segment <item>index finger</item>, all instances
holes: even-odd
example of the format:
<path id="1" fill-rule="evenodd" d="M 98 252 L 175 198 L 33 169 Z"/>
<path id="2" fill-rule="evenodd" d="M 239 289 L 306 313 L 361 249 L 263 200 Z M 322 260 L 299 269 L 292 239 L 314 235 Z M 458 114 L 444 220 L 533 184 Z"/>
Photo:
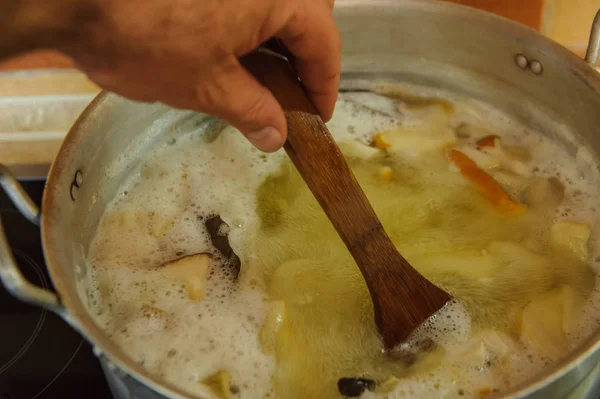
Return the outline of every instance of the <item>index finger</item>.
<path id="1" fill-rule="evenodd" d="M 328 121 L 332 116 L 338 94 L 341 64 L 341 41 L 339 32 L 334 21 L 329 7 L 316 7 L 299 7 L 283 30 L 279 32 L 277 36 L 293 54 L 295 58 L 295 66 L 299 76 L 307 90 L 310 98 L 324 120 Z"/>

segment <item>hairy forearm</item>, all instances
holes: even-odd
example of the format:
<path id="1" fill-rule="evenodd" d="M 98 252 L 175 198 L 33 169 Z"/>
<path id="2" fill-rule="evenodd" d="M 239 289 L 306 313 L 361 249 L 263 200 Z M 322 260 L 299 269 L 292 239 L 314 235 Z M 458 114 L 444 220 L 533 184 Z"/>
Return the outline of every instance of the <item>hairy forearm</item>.
<path id="1" fill-rule="evenodd" d="M 8 57 L 34 49 L 45 48 L 51 48 L 63 50 L 71 46 L 83 29 L 97 19 L 99 14 L 97 0 L 0 0 L 0 59 Z"/>

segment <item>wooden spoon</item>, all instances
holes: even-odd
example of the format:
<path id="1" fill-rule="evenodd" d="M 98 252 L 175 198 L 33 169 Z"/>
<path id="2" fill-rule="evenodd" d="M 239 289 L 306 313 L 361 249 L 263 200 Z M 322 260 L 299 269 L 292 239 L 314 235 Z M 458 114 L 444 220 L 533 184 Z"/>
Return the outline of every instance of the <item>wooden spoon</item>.
<path id="1" fill-rule="evenodd" d="M 292 66 L 283 55 L 286 50 L 271 40 L 269 45 L 243 57 L 241 62 L 260 82 L 272 92 L 285 111 L 288 125 L 288 137 L 284 147 L 288 155 L 327 215 L 359 267 L 366 281 L 374 306 L 375 321 L 386 349 L 391 349 L 405 341 L 411 332 L 446 304 L 450 297 L 447 293 L 429 282 L 408 263 L 397 250 L 386 233 L 334 140 L 312 103 L 307 96 Z"/>

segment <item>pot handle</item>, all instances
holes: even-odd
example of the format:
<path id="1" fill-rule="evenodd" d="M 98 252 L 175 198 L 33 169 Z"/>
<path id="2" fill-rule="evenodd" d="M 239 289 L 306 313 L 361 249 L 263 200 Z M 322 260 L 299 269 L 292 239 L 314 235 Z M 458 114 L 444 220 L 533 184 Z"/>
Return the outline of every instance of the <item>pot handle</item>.
<path id="1" fill-rule="evenodd" d="M 593 22 L 589 41 L 585 59 L 592 67 L 596 67 L 600 57 L 600 8 L 597 13 Z"/>
<path id="2" fill-rule="evenodd" d="M 0 218 L 0 279 L 5 288 L 14 296 L 25 302 L 42 307 L 62 315 L 64 308 L 56 294 L 48 290 L 38 287 L 27 280 L 21 272 L 18 267 L 9 245 Z M 0 164 L 0 185 L 24 217 L 36 225 L 40 224 L 40 210 L 27 194 L 6 166 Z"/>

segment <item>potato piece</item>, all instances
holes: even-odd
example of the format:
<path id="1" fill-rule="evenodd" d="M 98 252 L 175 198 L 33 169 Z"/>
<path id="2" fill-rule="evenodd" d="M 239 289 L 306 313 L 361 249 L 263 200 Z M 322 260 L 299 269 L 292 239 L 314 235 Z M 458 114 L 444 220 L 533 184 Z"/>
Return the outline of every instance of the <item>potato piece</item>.
<path id="1" fill-rule="evenodd" d="M 185 284 L 187 291 L 188 299 L 195 301 L 199 301 L 203 299 L 205 295 L 206 277 L 207 272 L 212 256 L 206 252 L 198 254 L 186 256 L 164 264 L 159 270 L 165 277 L 173 279 Z"/>
<path id="2" fill-rule="evenodd" d="M 527 305 L 522 314 L 520 332 L 520 337 L 521 341 L 537 350 L 541 356 L 553 362 L 559 360 L 561 356 L 568 350 L 568 343 L 562 328 L 562 320 L 561 313 L 550 308 L 556 304 L 552 300 L 548 301 L 538 300 Z"/>
<path id="3" fill-rule="evenodd" d="M 276 344 L 277 334 L 278 331 L 285 318 L 285 301 L 274 301 L 262 327 L 259 336 L 259 341 L 264 352 L 268 354 L 274 352 Z"/>
<path id="4" fill-rule="evenodd" d="M 519 192 L 525 188 L 528 183 L 528 179 L 520 175 L 502 168 L 497 169 L 489 172 L 492 177 L 507 190 L 511 191 L 515 190 Z"/>
<path id="5" fill-rule="evenodd" d="M 502 361 L 507 358 L 510 352 L 516 349 L 515 344 L 511 338 L 506 334 L 490 330 L 486 330 L 478 333 L 473 336 L 465 352 L 463 352 L 463 359 L 468 360 L 470 364 L 474 364 L 478 367 L 484 367 L 487 361 L 491 360 Z"/>
<path id="6" fill-rule="evenodd" d="M 531 207 L 546 207 L 550 208 L 555 207 L 563 201 L 564 197 L 564 186 L 556 177 L 548 178 L 538 179 L 526 188 L 523 199 L 525 204 Z"/>
<path id="7" fill-rule="evenodd" d="M 525 206 L 512 199 L 496 181 L 488 174 L 479 168 L 475 162 L 462 152 L 454 149 L 449 152 L 450 159 L 460 170 L 462 175 L 475 185 L 478 190 L 493 204 L 496 209 L 505 214 L 514 215 L 522 213 L 526 210 Z"/>
<path id="8" fill-rule="evenodd" d="M 554 250 L 571 254 L 577 259 L 581 261 L 586 261 L 588 257 L 588 251 L 587 244 L 592 230 L 588 224 L 566 221 L 561 221 L 553 224 L 550 231 L 550 241 Z"/>
<path id="9" fill-rule="evenodd" d="M 528 150 L 522 147 L 516 146 L 503 146 L 503 150 L 505 155 L 509 158 L 516 161 L 523 163 L 527 162 L 531 159 L 531 155 Z"/>
<path id="10" fill-rule="evenodd" d="M 367 145 L 358 140 L 352 140 L 354 141 L 342 142 L 338 144 L 343 154 L 348 157 L 363 160 L 368 160 L 373 158 L 382 153 L 379 149 L 375 143 L 375 147 Z"/>
<path id="11" fill-rule="evenodd" d="M 585 297 L 580 292 L 575 290 L 573 287 L 564 285 L 560 289 L 560 295 L 562 302 L 562 310 L 563 314 L 562 323 L 562 328 L 565 333 L 568 334 L 572 333 L 577 326 L 576 324 L 579 314 L 585 303 Z"/>
<path id="12" fill-rule="evenodd" d="M 386 133 L 386 139 L 390 146 L 387 151 L 397 154 L 401 157 L 408 158 L 413 158 L 418 156 L 423 153 L 435 151 L 439 151 L 452 145 L 456 144 L 456 138 L 452 130 L 446 126 L 442 126 L 429 129 L 398 129 L 390 131 Z"/>
<path id="13" fill-rule="evenodd" d="M 220 399 L 229 399 L 231 396 L 231 377 L 229 372 L 225 370 L 221 370 L 216 373 L 202 380 L 202 384 L 209 388 L 209 389 L 214 395 Z"/>
<path id="14" fill-rule="evenodd" d="M 467 363 L 471 366 L 479 368 L 483 367 L 488 357 L 487 352 L 485 346 L 481 340 L 473 339 L 469 346 L 462 352 L 460 356 L 460 360 Z"/>
<path id="15" fill-rule="evenodd" d="M 572 327 L 575 316 L 583 304 L 584 298 L 569 286 L 563 286 L 557 289 L 552 290 L 534 299 L 522 310 L 519 328 L 521 341 L 537 350 L 541 356 L 552 361 L 557 361 L 570 350 L 566 334 Z"/>

